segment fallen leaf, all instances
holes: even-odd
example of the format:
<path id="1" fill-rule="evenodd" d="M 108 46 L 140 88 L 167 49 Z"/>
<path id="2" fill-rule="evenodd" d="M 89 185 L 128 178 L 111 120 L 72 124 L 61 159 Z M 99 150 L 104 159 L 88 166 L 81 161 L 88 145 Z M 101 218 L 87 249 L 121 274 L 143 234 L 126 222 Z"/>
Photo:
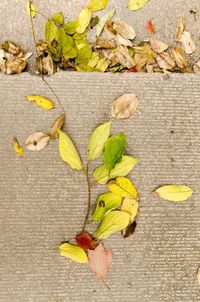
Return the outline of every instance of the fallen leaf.
<path id="1" fill-rule="evenodd" d="M 146 28 L 148 33 L 155 33 L 155 28 L 153 23 L 150 19 L 150 22 L 149 20 L 146 26 Z"/>
<path id="2" fill-rule="evenodd" d="M 181 17 L 178 22 L 175 35 L 175 41 L 180 42 L 181 38 L 182 35 L 185 29 L 186 22 L 184 18 L 182 17 Z"/>
<path id="3" fill-rule="evenodd" d="M 133 234 L 134 234 L 137 224 L 136 221 L 133 221 L 132 223 L 128 225 L 126 229 L 122 230 L 121 233 L 124 238 L 127 238 Z"/>
<path id="4" fill-rule="evenodd" d="M 88 3 L 87 7 L 90 9 L 91 9 L 92 12 L 95 12 L 101 10 L 105 8 L 108 2 L 108 0 L 92 0 Z"/>
<path id="5" fill-rule="evenodd" d="M 88 263 L 88 258 L 85 251 L 80 247 L 73 244 L 68 243 L 64 243 L 59 246 L 60 255 L 71 259 L 72 260 L 79 263 Z"/>
<path id="6" fill-rule="evenodd" d="M 56 121 L 53 125 L 50 132 L 51 139 L 54 139 L 58 137 L 58 130 L 61 130 L 64 124 L 65 120 L 65 114 L 62 114 Z"/>
<path id="7" fill-rule="evenodd" d="M 128 212 L 130 215 L 130 222 L 132 223 L 135 219 L 137 215 L 139 206 L 139 204 L 135 199 L 131 198 L 125 198 L 122 200 L 121 211 L 123 211 Z"/>
<path id="8" fill-rule="evenodd" d="M 82 170 L 83 168 L 82 162 L 79 154 L 74 144 L 71 139 L 67 134 L 60 130 L 58 130 L 59 136 L 59 149 L 60 155 L 63 161 L 67 163 L 73 169 L 78 170 Z"/>
<path id="9" fill-rule="evenodd" d="M 158 64 L 159 67 L 165 71 L 166 70 L 170 70 L 174 68 L 175 67 L 175 63 L 171 56 L 167 53 L 164 53 L 164 52 L 157 55 L 156 60 Z"/>
<path id="10" fill-rule="evenodd" d="M 56 67 L 55 63 L 51 57 L 50 55 L 46 56 L 44 55 L 42 55 L 36 58 L 36 64 L 38 72 L 41 74 L 53 75 L 56 71 Z"/>
<path id="11" fill-rule="evenodd" d="M 119 97 L 113 102 L 112 107 L 112 116 L 118 119 L 126 119 L 130 117 L 133 113 L 137 111 L 138 104 L 138 100 L 137 96 L 133 93 L 131 94 L 125 94 Z"/>
<path id="12" fill-rule="evenodd" d="M 126 39 L 133 40 L 135 37 L 136 36 L 135 31 L 132 26 L 127 23 L 124 21 L 115 21 L 113 24 L 113 28 L 116 32 L 117 33 L 122 36 L 122 37 Z"/>
<path id="13" fill-rule="evenodd" d="M 122 46 L 118 47 L 118 48 L 116 52 L 116 56 L 118 60 L 119 63 L 124 67 L 129 68 L 127 69 L 134 67 L 135 65 L 135 63 L 133 59 L 130 55 L 127 47 L 125 46 Z"/>
<path id="14" fill-rule="evenodd" d="M 184 68 L 188 66 L 188 58 L 186 54 L 182 48 L 172 48 L 172 52 L 171 56 L 174 61 L 175 61 L 176 65 L 180 68 Z"/>
<path id="15" fill-rule="evenodd" d="M 31 15 L 32 18 L 35 18 L 37 14 L 37 8 L 36 7 L 32 2 L 30 6 L 30 4 L 29 1 L 26 5 L 26 9 L 28 14 Z"/>
<path id="16" fill-rule="evenodd" d="M 126 144 L 126 137 L 124 133 L 119 133 L 114 135 L 109 138 L 108 139 L 105 144 L 104 153 L 103 155 L 105 167 L 110 171 L 114 168 L 115 164 L 121 161 L 122 156 L 125 150 Z"/>
<path id="17" fill-rule="evenodd" d="M 113 193 L 118 196 L 130 199 L 134 199 L 137 200 L 138 196 L 138 195 L 137 191 L 135 187 L 129 179 L 125 177 L 117 177 L 116 179 L 109 182 L 108 185 L 108 189 Z"/>
<path id="18" fill-rule="evenodd" d="M 168 47 L 168 45 L 167 44 L 152 37 L 148 40 L 150 41 L 150 45 L 153 51 L 159 54 L 165 51 Z"/>
<path id="19" fill-rule="evenodd" d="M 96 36 L 99 37 L 101 33 L 102 32 L 105 25 L 107 21 L 111 20 L 114 15 L 115 15 L 116 11 L 113 7 L 112 9 L 108 10 L 106 13 L 100 20 L 96 27 Z"/>
<path id="20" fill-rule="evenodd" d="M 13 148 L 17 154 L 21 157 L 25 156 L 24 155 L 24 151 L 22 147 L 20 145 L 16 137 L 14 137 L 13 140 L 12 144 Z"/>
<path id="21" fill-rule="evenodd" d="M 112 193 L 113 192 L 108 192 L 98 196 L 96 208 L 92 216 L 93 221 L 101 221 L 105 215 L 107 213 L 112 210 L 117 208 L 121 205 L 122 199 L 123 198 L 119 196 Z"/>
<path id="22" fill-rule="evenodd" d="M 92 13 L 91 9 L 90 9 L 86 7 L 86 8 L 83 9 L 79 14 L 77 21 L 78 25 L 77 24 L 76 32 L 80 34 L 84 33 L 90 23 L 91 17 L 92 17 Z"/>
<path id="23" fill-rule="evenodd" d="M 105 239 L 112 235 L 114 233 L 118 231 L 120 231 L 124 229 L 128 226 L 130 219 L 130 215 L 129 213 L 117 210 L 115 210 L 106 214 L 103 219 L 99 227 L 95 233 L 95 237 L 100 240 L 103 239 Z"/>
<path id="24" fill-rule="evenodd" d="M 109 270 L 112 260 L 112 254 L 111 250 L 106 250 L 102 242 L 100 242 L 100 244 L 94 249 L 96 250 L 89 250 L 88 253 L 89 262 L 89 266 L 91 270 L 97 277 L 98 278 L 105 278 Z"/>
<path id="25" fill-rule="evenodd" d="M 129 0 L 128 3 L 128 5 L 129 9 L 135 11 L 140 9 L 149 1 L 147 0 Z"/>
<path id="26" fill-rule="evenodd" d="M 105 144 L 109 137 L 110 133 L 111 122 L 107 122 L 99 126 L 94 130 L 89 139 L 88 148 L 88 159 L 90 160 L 94 160 L 96 159 L 102 154 Z"/>
<path id="27" fill-rule="evenodd" d="M 32 134 L 28 137 L 26 141 L 26 145 L 27 149 L 34 151 L 39 151 L 43 149 L 48 145 L 50 138 L 51 137 L 47 134 L 42 132 L 37 132 L 33 134 Z"/>
<path id="28" fill-rule="evenodd" d="M 54 102 L 47 98 L 39 95 L 29 95 L 27 96 L 26 97 L 26 98 L 28 101 L 33 102 L 39 106 L 45 109 L 49 110 L 53 108 L 54 108 Z"/>
<path id="29" fill-rule="evenodd" d="M 171 201 L 177 202 L 186 200 L 192 195 L 193 191 L 190 187 L 183 185 L 168 185 L 160 187 L 154 191 L 160 198 Z"/>
<path id="30" fill-rule="evenodd" d="M 83 232 L 81 233 L 77 235 L 76 235 L 75 239 L 78 246 L 79 246 L 85 250 L 91 249 L 95 249 L 96 245 L 96 244 L 93 238 L 90 234 L 86 232 Z"/>
<path id="31" fill-rule="evenodd" d="M 116 40 L 118 44 L 130 47 L 132 47 L 132 42 L 130 40 L 126 39 L 119 34 L 116 34 Z"/>
<path id="32" fill-rule="evenodd" d="M 192 39 L 191 33 L 186 31 L 184 31 L 181 36 L 180 41 L 182 44 L 184 49 L 187 54 L 191 54 L 195 51 L 196 47 L 194 41 Z"/>
<path id="33" fill-rule="evenodd" d="M 110 171 L 109 175 L 109 179 L 113 179 L 120 176 L 125 176 L 131 172 L 135 166 L 135 165 L 139 163 L 139 160 L 136 158 L 131 156 L 125 155 L 123 155 L 121 161 L 115 165 L 113 169 Z"/>

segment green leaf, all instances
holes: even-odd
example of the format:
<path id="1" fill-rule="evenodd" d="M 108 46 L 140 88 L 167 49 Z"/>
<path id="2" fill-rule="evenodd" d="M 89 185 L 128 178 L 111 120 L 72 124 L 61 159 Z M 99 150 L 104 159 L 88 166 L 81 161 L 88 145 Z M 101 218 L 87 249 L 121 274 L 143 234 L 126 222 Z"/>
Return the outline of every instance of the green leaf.
<path id="1" fill-rule="evenodd" d="M 106 192 L 108 193 L 101 194 L 98 198 L 97 201 L 97 205 L 95 210 L 92 216 L 93 221 L 101 221 L 106 213 L 109 211 L 119 207 L 121 205 L 122 199 L 122 198 L 110 192 Z"/>
<path id="2" fill-rule="evenodd" d="M 126 137 L 124 133 L 119 133 L 115 135 L 110 137 L 107 141 L 105 145 L 104 156 L 104 163 L 106 167 L 109 171 L 111 171 L 115 165 L 117 163 L 120 161 L 125 150 L 126 142 Z"/>
<path id="3" fill-rule="evenodd" d="M 122 160 L 114 166 L 114 168 L 110 171 L 109 178 L 112 179 L 113 179 L 119 176 L 125 176 L 131 172 L 131 171 L 135 166 L 135 165 L 139 163 L 139 160 L 136 158 L 130 156 L 124 155 L 123 157 L 122 155 Z"/>
<path id="4" fill-rule="evenodd" d="M 88 159 L 90 160 L 94 160 L 98 158 L 101 154 L 103 151 L 106 141 L 107 141 L 110 134 L 111 122 L 107 122 L 97 127 L 93 132 L 90 137 L 88 145 Z"/>
<path id="5" fill-rule="evenodd" d="M 135 11 L 140 9 L 149 1 L 147 0 L 129 0 L 128 3 L 128 5 L 129 9 Z"/>
<path id="6" fill-rule="evenodd" d="M 73 35 L 73 39 L 76 40 L 83 40 L 86 36 L 86 31 L 81 34 L 76 33 Z"/>
<path id="7" fill-rule="evenodd" d="M 58 13 L 56 13 L 52 18 L 52 20 L 56 23 L 54 24 L 58 25 L 62 26 L 64 22 L 64 17 L 62 12 Z"/>
<path id="8" fill-rule="evenodd" d="M 58 39 L 58 28 L 52 20 L 48 20 L 45 26 L 45 37 L 47 41 L 52 42 L 55 38 L 56 42 Z"/>
<path id="9" fill-rule="evenodd" d="M 75 65 L 76 70 L 79 72 L 94 72 L 95 70 L 87 65 L 85 64 L 77 64 L 79 65 Z"/>
<path id="10" fill-rule="evenodd" d="M 92 50 L 90 46 L 91 45 L 87 45 L 78 50 L 78 53 L 76 59 L 76 64 L 87 64 L 92 55 Z"/>
<path id="11" fill-rule="evenodd" d="M 125 229 L 128 225 L 130 221 L 130 214 L 126 212 L 122 211 L 114 210 L 105 215 L 99 227 L 95 233 L 95 237 L 99 240 L 108 238 L 109 236 L 118 231 Z"/>
<path id="12" fill-rule="evenodd" d="M 88 3 L 87 7 L 93 11 L 94 12 L 101 10 L 105 8 L 108 2 L 108 0 L 92 0 Z"/>
<path id="13" fill-rule="evenodd" d="M 58 130 L 59 136 L 59 149 L 60 155 L 63 161 L 69 164 L 69 166 L 73 169 L 78 170 L 82 170 L 83 167 L 81 159 L 77 150 L 69 136 L 60 130 Z"/>
<path id="14" fill-rule="evenodd" d="M 73 47 L 67 46 L 66 45 L 63 49 L 63 54 L 64 58 L 76 58 L 78 53 L 78 50 L 75 45 Z"/>
<path id="15" fill-rule="evenodd" d="M 73 21 L 71 22 L 67 22 L 64 27 L 66 33 L 70 35 L 71 35 L 75 34 L 78 23 L 77 21 Z"/>
<path id="16" fill-rule="evenodd" d="M 85 251 L 80 247 L 73 244 L 68 243 L 64 243 L 59 246 L 60 255 L 71 259 L 72 260 L 79 263 L 88 263 L 88 258 Z"/>
<path id="17" fill-rule="evenodd" d="M 178 202 L 187 200 L 191 195 L 192 195 L 193 191 L 190 187 L 183 185 L 166 185 L 164 186 L 160 187 L 154 191 L 160 198 L 170 201 Z"/>
<path id="18" fill-rule="evenodd" d="M 100 167 L 96 168 L 93 175 L 96 181 L 100 184 L 106 184 L 108 182 L 109 178 L 109 170 L 104 166 L 106 165 L 101 165 Z"/>
<path id="19" fill-rule="evenodd" d="M 96 27 L 96 36 L 99 37 L 107 21 L 111 20 L 114 15 L 116 11 L 114 8 L 109 10 L 106 13 L 100 20 Z"/>
<path id="20" fill-rule="evenodd" d="M 85 31 L 89 24 L 92 16 L 92 12 L 91 9 L 90 9 L 86 7 L 86 8 L 83 9 L 79 14 L 77 21 L 78 24 L 76 30 L 77 33 L 81 34 Z"/>
<path id="21" fill-rule="evenodd" d="M 105 72 L 108 67 L 110 63 L 105 59 L 100 59 L 97 64 L 96 66 L 96 70 L 101 72 Z"/>
<path id="22" fill-rule="evenodd" d="M 91 56 L 90 60 L 89 60 L 87 65 L 92 68 L 96 68 L 95 67 L 97 64 L 99 60 L 99 54 L 96 52 L 92 52 L 92 56 Z"/>
<path id="23" fill-rule="evenodd" d="M 58 40 L 59 46 L 62 52 L 64 48 L 66 48 L 71 49 L 75 47 L 75 44 L 71 36 L 66 34 L 64 28 L 59 28 L 58 35 Z"/>

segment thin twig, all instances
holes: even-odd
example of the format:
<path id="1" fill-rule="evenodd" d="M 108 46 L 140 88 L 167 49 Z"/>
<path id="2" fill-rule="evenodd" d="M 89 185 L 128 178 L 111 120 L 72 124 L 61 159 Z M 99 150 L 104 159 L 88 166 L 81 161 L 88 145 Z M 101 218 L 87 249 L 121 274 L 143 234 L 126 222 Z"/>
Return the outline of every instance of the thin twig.
<path id="1" fill-rule="evenodd" d="M 88 161 L 84 174 L 85 174 L 87 183 L 88 193 L 88 202 L 86 215 L 82 230 L 83 233 L 85 229 L 87 224 L 90 212 L 91 204 L 91 189 L 89 175 L 89 169 L 90 161 Z"/>
<path id="2" fill-rule="evenodd" d="M 29 0 L 30 18 L 32 33 L 33 38 L 35 46 L 36 53 L 37 57 L 39 57 L 39 53 L 37 47 L 37 42 L 34 26 L 33 17 L 31 13 L 35 10 L 32 10 L 31 4 L 32 6 L 32 0 Z M 48 87 L 54 95 L 58 102 L 64 114 L 65 114 L 65 112 L 61 102 L 54 90 L 47 81 L 44 77 L 43 73 L 42 75 L 41 73 L 41 77 L 44 82 Z"/>

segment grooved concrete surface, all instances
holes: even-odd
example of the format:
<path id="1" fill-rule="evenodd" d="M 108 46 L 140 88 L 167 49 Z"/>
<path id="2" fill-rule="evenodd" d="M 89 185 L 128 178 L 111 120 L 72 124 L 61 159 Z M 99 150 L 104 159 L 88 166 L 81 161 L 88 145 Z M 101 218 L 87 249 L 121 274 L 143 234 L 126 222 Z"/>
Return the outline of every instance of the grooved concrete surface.
<path id="1" fill-rule="evenodd" d="M 134 91 L 140 99 L 140 113 L 125 121 L 113 121 L 113 131 L 125 131 L 129 143 L 128 152 L 138 157 L 142 162 L 130 176 L 138 188 L 141 198 L 136 234 L 125 241 L 117 234 L 106 240 L 106 247 L 113 250 L 113 264 L 106 282 L 111 287 L 109 291 L 101 281 L 96 280 L 87 267 L 72 263 L 58 254 L 58 245 L 63 241 L 73 237 L 81 228 L 87 201 L 85 180 L 81 174 L 70 170 L 59 158 L 56 140 L 41 152 L 32 152 L 27 150 L 23 159 L 18 158 L 11 147 L 12 138 L 15 134 L 23 145 L 27 135 L 39 130 L 47 131 L 60 113 L 58 104 L 53 111 L 46 111 L 26 101 L 24 96 L 31 93 L 44 95 L 53 99 L 55 98 L 40 78 L 26 74 L 11 77 L 0 75 L 0 201 L 0 247 L 1 251 L 0 276 L 0 302 L 75 302 L 79 301 L 112 302 L 198 302 L 200 291 L 196 278 L 196 272 L 200 262 L 200 207 L 199 203 L 200 151 L 199 128 L 200 120 L 199 97 L 199 75 L 174 75 L 165 81 L 162 75 L 130 74 L 88 74 L 69 72 L 61 73 L 47 79 L 61 99 L 67 114 L 66 124 L 64 130 L 68 132 L 76 143 L 84 162 L 86 158 L 86 146 L 90 132 L 98 124 L 110 119 L 110 106 L 115 96 Z M 194 189 L 194 196 L 187 202 L 176 204 L 161 200 L 151 193 L 158 186 L 167 183 L 187 184 Z M 94 203 L 98 193 L 106 191 L 106 187 L 97 186 L 91 194 Z"/>

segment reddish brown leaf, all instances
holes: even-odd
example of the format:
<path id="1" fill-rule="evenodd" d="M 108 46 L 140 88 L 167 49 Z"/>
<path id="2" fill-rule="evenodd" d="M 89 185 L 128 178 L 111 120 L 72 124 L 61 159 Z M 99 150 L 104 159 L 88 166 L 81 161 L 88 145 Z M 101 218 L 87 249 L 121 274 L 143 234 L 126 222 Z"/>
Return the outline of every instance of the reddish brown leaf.
<path id="1" fill-rule="evenodd" d="M 77 243 L 77 245 L 84 249 L 85 250 L 91 249 L 95 249 L 96 245 L 96 244 L 91 235 L 85 232 L 83 232 L 81 233 L 77 235 L 76 235 L 75 239 Z"/>

